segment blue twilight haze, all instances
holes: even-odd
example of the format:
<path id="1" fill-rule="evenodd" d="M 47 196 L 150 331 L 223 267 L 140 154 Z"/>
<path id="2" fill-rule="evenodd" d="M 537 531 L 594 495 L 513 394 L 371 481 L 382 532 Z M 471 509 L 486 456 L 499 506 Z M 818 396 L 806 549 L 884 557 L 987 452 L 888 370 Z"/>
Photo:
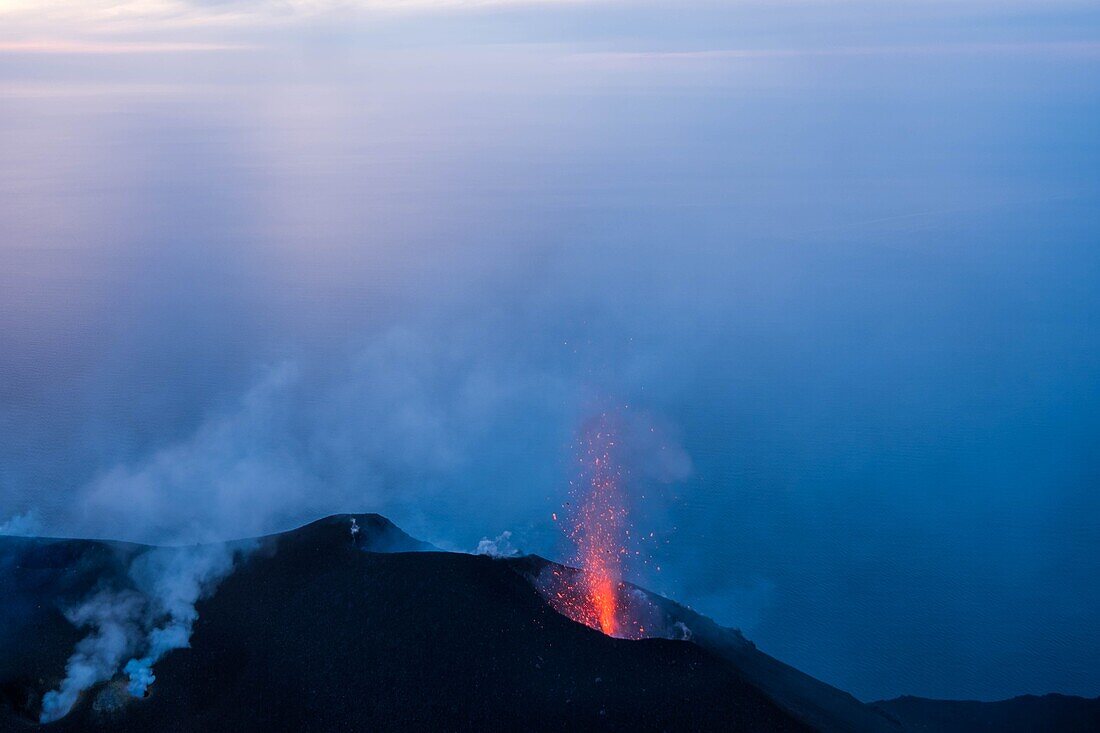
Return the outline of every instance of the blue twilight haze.
<path id="1" fill-rule="evenodd" d="M 551 515 L 566 500 L 575 430 L 596 411 L 615 410 L 628 426 L 636 528 L 654 533 L 653 560 L 635 579 L 743 631 L 765 651 L 865 700 L 901 695 L 992 699 L 1027 693 L 1100 694 L 1100 5 L 1072 0 L 536 1 L 132 0 L 0 0 L 0 532 L 93 536 L 161 542 L 252 536 L 338 511 L 376 511 L 438 546 L 467 549 L 509 530 L 512 546 L 560 558 L 566 550 Z"/>

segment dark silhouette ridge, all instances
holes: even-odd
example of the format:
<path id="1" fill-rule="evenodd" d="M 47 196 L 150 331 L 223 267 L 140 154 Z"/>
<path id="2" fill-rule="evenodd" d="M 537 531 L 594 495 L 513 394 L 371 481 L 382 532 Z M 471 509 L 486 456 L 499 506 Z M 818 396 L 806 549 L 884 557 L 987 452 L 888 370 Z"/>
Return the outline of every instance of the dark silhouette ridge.
<path id="1" fill-rule="evenodd" d="M 656 639 L 634 642 L 609 638 L 558 615 L 511 565 L 485 557 L 435 552 L 372 553 L 362 547 L 400 547 L 404 540 L 382 518 L 355 514 L 359 532 L 353 539 L 347 514 L 268 538 L 200 607 L 189 649 L 169 653 L 158 665 L 148 699 L 128 699 L 115 684 L 99 684 L 84 694 L 68 716 L 42 727 L 35 722 L 41 693 L 57 685 L 74 643 L 81 637 L 56 610 L 34 614 L 22 633 L 4 639 L 4 729 L 148 731 L 467 730 L 487 728 L 794 731 L 809 730 L 739 676 L 729 663 L 691 643 Z M 112 548 L 96 541 L 61 547 L 56 541 L 20 541 L 14 574 L 21 577 L 41 556 L 75 561 L 44 563 L 56 572 L 42 582 L 19 583 L 46 595 L 78 578 L 84 588 L 92 575 L 119 571 Z M 37 655 L 42 660 L 30 674 L 7 664 L 9 651 L 19 649 L 23 659 Z M 6 540 L 0 551 L 13 550 Z"/>
<path id="2" fill-rule="evenodd" d="M 172 651 L 155 665 L 156 678 L 146 699 L 130 698 L 121 675 L 85 691 L 67 717 L 45 726 L 37 723 L 43 693 L 58 686 L 70 653 L 86 632 L 71 625 L 62 612 L 104 585 L 125 587 L 129 563 L 152 547 L 105 541 L 0 537 L 0 577 L 6 596 L 0 607 L 0 731 L 265 731 L 550 729 L 792 731 L 1097 731 L 1100 701 L 1056 695 L 1019 698 L 997 703 L 934 701 L 908 697 L 868 705 L 765 654 L 743 636 L 663 597 L 646 594 L 669 628 L 678 621 L 690 630 L 691 641 L 613 639 L 559 615 L 543 600 L 532 581 L 554 563 L 536 556 L 502 559 L 443 552 L 408 535 L 379 514 L 329 516 L 298 529 L 240 543 L 251 551 L 211 597 L 200 601 L 190 649 Z"/>
<path id="3" fill-rule="evenodd" d="M 907 696 L 874 703 L 876 707 L 886 711 L 903 722 L 909 730 L 916 732 L 933 731 L 940 733 L 1054 733 L 1100 731 L 1100 697 L 1091 699 L 1057 694 L 1048 694 L 1043 696 L 1027 695 L 994 702 L 938 700 Z"/>

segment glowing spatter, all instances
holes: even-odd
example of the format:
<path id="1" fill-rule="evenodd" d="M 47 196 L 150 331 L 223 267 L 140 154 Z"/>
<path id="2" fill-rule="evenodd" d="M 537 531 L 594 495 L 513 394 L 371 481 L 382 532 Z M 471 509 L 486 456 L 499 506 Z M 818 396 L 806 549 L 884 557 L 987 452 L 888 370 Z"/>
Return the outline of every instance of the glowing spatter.
<path id="1" fill-rule="evenodd" d="M 623 582 L 623 560 L 628 551 L 626 546 L 630 533 L 624 483 L 626 478 L 622 464 L 618 459 L 620 448 L 611 418 L 605 414 L 590 423 L 578 441 L 578 471 L 580 478 L 572 485 L 566 532 L 576 548 L 573 561 L 577 568 L 560 568 L 553 571 L 553 579 L 547 594 L 552 605 L 562 614 L 611 636 L 638 639 L 646 634 L 644 627 L 630 614 Z"/>

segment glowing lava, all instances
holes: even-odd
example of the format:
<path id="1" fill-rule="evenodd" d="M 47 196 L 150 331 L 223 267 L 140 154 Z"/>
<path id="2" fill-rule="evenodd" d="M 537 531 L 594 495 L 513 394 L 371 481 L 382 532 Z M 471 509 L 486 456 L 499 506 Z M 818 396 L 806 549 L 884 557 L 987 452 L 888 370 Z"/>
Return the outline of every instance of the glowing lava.
<path id="1" fill-rule="evenodd" d="M 643 628 L 627 619 L 624 610 L 624 585 L 622 581 L 622 561 L 627 552 L 624 541 L 630 536 L 623 491 L 623 470 L 616 457 L 617 441 L 609 419 L 604 415 L 589 426 L 579 442 L 580 481 L 574 484 L 571 493 L 574 503 L 569 513 L 571 523 L 566 531 L 576 548 L 574 560 L 579 569 L 563 568 L 554 571 L 554 583 L 547 596 L 557 610 L 567 616 L 611 636 L 638 638 L 646 633 Z"/>

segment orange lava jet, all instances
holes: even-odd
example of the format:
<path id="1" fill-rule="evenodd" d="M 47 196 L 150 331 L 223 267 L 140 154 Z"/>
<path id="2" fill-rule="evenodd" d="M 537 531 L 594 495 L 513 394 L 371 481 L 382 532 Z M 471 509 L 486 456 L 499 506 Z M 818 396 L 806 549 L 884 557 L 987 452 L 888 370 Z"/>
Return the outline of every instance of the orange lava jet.
<path id="1" fill-rule="evenodd" d="M 567 532 L 576 549 L 574 560 L 578 570 L 564 568 L 554 572 L 554 586 L 548 594 L 551 604 L 566 616 L 611 636 L 634 638 L 644 635 L 644 629 L 624 618 L 622 560 L 626 554 L 625 541 L 630 535 L 623 493 L 623 470 L 616 458 L 617 440 L 607 415 L 603 415 L 589 426 L 579 442 L 579 462 L 583 480 L 573 484 L 571 494 L 575 503 L 571 512 L 571 523 Z"/>

